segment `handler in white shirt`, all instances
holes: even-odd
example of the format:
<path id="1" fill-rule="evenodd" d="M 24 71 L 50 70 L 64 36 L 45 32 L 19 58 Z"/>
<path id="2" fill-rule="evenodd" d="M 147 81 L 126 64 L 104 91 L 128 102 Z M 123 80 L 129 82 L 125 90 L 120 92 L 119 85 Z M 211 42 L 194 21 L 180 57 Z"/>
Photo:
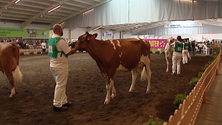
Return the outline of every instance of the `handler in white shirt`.
<path id="1" fill-rule="evenodd" d="M 54 78 L 56 83 L 54 95 L 53 106 L 53 111 L 58 112 L 67 110 L 67 107 L 71 105 L 71 104 L 72 103 L 67 101 L 66 91 L 66 87 L 68 76 L 68 55 L 70 55 L 74 54 L 79 47 L 77 43 L 75 46 L 75 48 L 71 49 L 70 49 L 68 45 L 61 37 L 62 35 L 63 37 L 63 30 L 61 25 L 59 24 L 55 24 L 53 27 L 53 31 L 54 33 L 52 37 L 50 38 L 49 39 L 49 43 L 48 41 L 49 47 L 48 56 L 50 56 L 50 69 Z"/>

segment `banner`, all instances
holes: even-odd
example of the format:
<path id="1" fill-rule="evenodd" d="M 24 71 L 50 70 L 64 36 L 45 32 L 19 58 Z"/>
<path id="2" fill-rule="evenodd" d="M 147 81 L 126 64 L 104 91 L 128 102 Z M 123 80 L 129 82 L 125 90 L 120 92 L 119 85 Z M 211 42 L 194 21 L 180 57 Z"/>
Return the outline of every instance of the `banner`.
<path id="1" fill-rule="evenodd" d="M 151 48 L 160 49 L 164 49 L 167 43 L 167 39 L 145 39 L 146 41 L 150 43 L 151 47 L 150 45 Z"/>
<path id="2" fill-rule="evenodd" d="M 49 38 L 49 30 L 44 30 L 28 29 L 12 28 L 0 28 L 0 37 L 28 37 L 43 38 Z"/>
<path id="3" fill-rule="evenodd" d="M 111 31 L 106 31 L 105 33 L 104 31 L 104 36 L 108 37 L 107 36 L 113 37 L 111 36 L 113 36 L 113 32 Z"/>
<path id="4" fill-rule="evenodd" d="M 49 30 L 37 30 L 37 37 L 42 38 L 49 38 Z"/>
<path id="5" fill-rule="evenodd" d="M 27 29 L 12 28 L 0 28 L 0 37 L 28 37 L 28 34 Z"/>
<path id="6" fill-rule="evenodd" d="M 170 28 L 181 28 L 192 27 L 196 27 L 200 26 L 198 27 L 202 26 L 202 23 L 201 23 L 194 21 L 172 21 L 171 23 L 163 25 L 165 26 L 163 27 Z"/>

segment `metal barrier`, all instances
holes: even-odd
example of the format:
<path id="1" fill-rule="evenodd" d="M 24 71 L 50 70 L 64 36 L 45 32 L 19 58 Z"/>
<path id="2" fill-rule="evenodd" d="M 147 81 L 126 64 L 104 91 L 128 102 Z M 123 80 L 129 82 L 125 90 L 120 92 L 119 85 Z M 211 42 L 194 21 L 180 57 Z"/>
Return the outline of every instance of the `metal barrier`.
<path id="1" fill-rule="evenodd" d="M 220 56 L 221 51 L 220 51 L 216 59 L 212 63 L 204 72 L 196 85 L 183 102 L 183 104 L 180 104 L 178 109 L 175 110 L 174 115 L 171 115 L 169 118 L 168 123 L 164 123 L 163 125 L 192 125 L 194 124 L 202 103 L 206 97 L 206 94 L 212 83 L 216 75 L 218 68 L 220 64 L 221 58 L 221 54 Z"/>

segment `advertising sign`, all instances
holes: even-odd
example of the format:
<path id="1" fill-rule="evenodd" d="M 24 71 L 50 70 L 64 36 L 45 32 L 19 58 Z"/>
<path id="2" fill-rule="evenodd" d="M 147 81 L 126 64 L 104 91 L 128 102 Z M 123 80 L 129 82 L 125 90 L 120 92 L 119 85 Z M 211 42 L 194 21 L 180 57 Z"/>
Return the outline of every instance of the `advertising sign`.
<path id="1" fill-rule="evenodd" d="M 38 30 L 37 28 L 37 36 L 40 38 L 49 38 L 49 30 Z"/>
<path id="2" fill-rule="evenodd" d="M 150 43 L 151 47 L 151 48 L 158 49 L 164 49 L 167 43 L 167 39 L 145 39 L 146 41 Z"/>
<path id="3" fill-rule="evenodd" d="M 0 37 L 28 37 L 28 34 L 27 29 L 12 28 L 0 28 Z"/>
<path id="4" fill-rule="evenodd" d="M 44 30 L 28 29 L 12 28 L 0 28 L 0 37 L 28 37 L 43 38 L 48 38 L 49 36 L 49 30 Z"/>

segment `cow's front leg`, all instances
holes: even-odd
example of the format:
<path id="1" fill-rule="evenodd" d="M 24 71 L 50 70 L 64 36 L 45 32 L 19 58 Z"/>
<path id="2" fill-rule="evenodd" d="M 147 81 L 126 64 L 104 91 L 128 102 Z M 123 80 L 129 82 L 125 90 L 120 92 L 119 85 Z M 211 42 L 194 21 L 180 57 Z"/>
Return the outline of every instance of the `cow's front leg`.
<path id="1" fill-rule="evenodd" d="M 166 72 L 169 72 L 169 67 L 170 63 L 169 65 L 169 60 L 167 56 L 165 57 L 166 61 L 166 66 L 167 64 Z"/>
<path id="2" fill-rule="evenodd" d="M 107 92 L 104 104 L 107 104 L 107 106 L 110 102 L 110 92 L 111 84 L 110 83 L 111 79 L 109 77 L 106 84 L 106 88 Z"/>
<path id="3" fill-rule="evenodd" d="M 116 92 L 114 84 L 114 80 L 112 79 L 110 79 L 111 89 L 112 87 L 112 93 L 111 97 L 114 98 L 116 97 Z"/>

